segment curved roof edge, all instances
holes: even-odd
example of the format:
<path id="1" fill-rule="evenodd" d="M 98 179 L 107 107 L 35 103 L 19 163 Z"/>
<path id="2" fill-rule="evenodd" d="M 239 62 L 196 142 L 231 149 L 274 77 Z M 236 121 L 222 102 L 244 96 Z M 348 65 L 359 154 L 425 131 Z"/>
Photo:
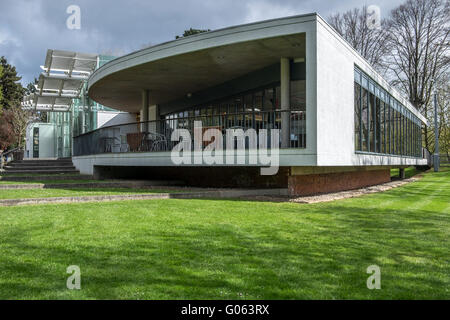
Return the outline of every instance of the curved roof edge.
<path id="1" fill-rule="evenodd" d="M 197 34 L 165 42 L 136 51 L 110 61 L 93 72 L 88 81 L 88 89 L 92 87 L 96 82 L 105 77 L 116 72 L 156 60 L 185 53 L 193 52 L 205 49 L 247 41 L 283 35 L 299 33 L 299 31 L 294 28 L 288 32 L 283 27 L 296 24 L 316 21 L 318 13 L 309 13 L 311 14 L 298 15 L 261 21 L 245 24 L 228 27 Z M 255 31 L 265 31 L 256 36 L 254 34 Z M 283 29 L 282 32 L 277 33 L 277 29 Z"/>

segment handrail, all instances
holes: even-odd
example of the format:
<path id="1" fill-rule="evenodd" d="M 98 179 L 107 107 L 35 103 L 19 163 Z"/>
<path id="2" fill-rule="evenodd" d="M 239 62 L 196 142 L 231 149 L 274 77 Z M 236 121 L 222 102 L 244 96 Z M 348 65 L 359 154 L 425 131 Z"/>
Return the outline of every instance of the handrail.
<path id="1" fill-rule="evenodd" d="M 275 129 L 281 130 L 287 128 L 284 132 L 283 148 L 306 148 L 306 111 L 295 109 L 289 110 L 266 110 L 262 111 L 256 110 L 234 113 L 202 114 L 146 121 L 128 123 L 99 128 L 73 138 L 73 155 L 77 156 L 115 152 L 136 152 L 169 151 L 177 144 L 170 138 L 175 129 L 188 129 L 192 133 L 195 128 L 195 121 L 202 121 L 204 125 L 203 130 L 217 126 L 221 128 L 223 135 L 227 130 L 238 126 L 244 129 L 255 129 L 254 133 L 259 134 L 260 130 Z M 158 135 L 165 139 L 149 138 L 146 134 Z M 270 134 L 265 137 L 268 146 L 272 144 Z"/>
<path id="2" fill-rule="evenodd" d="M 16 147 L 16 148 L 9 150 L 5 152 L 0 153 L 0 169 L 4 170 L 3 169 L 5 162 L 6 164 L 5 158 L 6 160 L 6 155 L 10 154 L 12 153 L 24 149 L 21 147 Z"/>
<path id="3" fill-rule="evenodd" d="M 4 156 L 16 151 L 19 150 L 23 149 L 23 147 L 16 147 L 16 148 L 9 150 L 5 152 L 3 152 L 2 151 L 1 156 Z"/>
<path id="4" fill-rule="evenodd" d="M 198 115 L 183 117 L 164 119 L 151 120 L 135 122 L 130 122 L 121 124 L 117 124 L 108 126 L 104 126 L 72 137 L 75 138 L 90 134 L 94 132 L 106 129 L 128 125 L 136 125 L 154 123 L 165 121 L 176 120 L 186 120 L 197 119 L 203 117 L 211 117 L 228 116 L 232 116 L 247 115 L 255 113 L 272 113 L 270 112 L 279 113 L 284 113 L 288 112 L 290 113 L 294 112 L 299 113 L 303 113 L 307 114 L 305 110 L 292 109 L 288 110 L 275 109 L 271 109 L 271 110 L 249 111 L 233 113 L 229 113 L 209 115 Z"/>

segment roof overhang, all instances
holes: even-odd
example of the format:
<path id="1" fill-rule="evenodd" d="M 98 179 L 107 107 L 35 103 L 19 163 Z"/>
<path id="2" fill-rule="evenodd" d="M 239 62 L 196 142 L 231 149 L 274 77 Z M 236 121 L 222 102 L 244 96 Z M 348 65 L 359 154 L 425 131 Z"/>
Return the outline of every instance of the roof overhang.
<path id="1" fill-rule="evenodd" d="M 209 88 L 279 62 L 281 57 L 300 58 L 305 58 L 306 42 L 306 32 L 314 30 L 315 22 L 317 18 L 316 14 L 305 15 L 265 21 L 198 34 L 147 48 L 113 60 L 96 70 L 88 80 L 88 88 L 89 96 L 97 102 L 115 109 L 131 112 L 138 112 L 141 108 L 141 90 L 150 90 L 150 104 L 160 104 L 181 98 L 188 94 Z"/>

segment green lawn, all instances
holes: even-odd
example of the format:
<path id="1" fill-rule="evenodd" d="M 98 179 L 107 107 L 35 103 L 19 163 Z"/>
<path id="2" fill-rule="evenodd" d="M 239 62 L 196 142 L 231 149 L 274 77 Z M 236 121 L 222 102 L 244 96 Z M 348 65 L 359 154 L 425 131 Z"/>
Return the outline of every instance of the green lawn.
<path id="1" fill-rule="evenodd" d="M 419 171 L 413 167 L 407 167 L 409 168 L 405 168 L 405 178 L 410 178 L 415 175 L 419 173 L 421 173 L 421 171 Z M 397 168 L 395 169 L 391 169 L 391 177 L 399 177 L 399 169 Z"/>
<path id="2" fill-rule="evenodd" d="M 0 299 L 167 299 L 416 299 L 450 299 L 450 248 L 449 244 L 450 222 L 450 170 L 438 173 L 428 173 L 420 180 L 386 192 L 362 197 L 317 204 L 273 203 L 225 200 L 162 200 L 11 207 L 0 208 Z M 81 269 L 81 290 L 69 291 L 66 287 L 66 267 L 77 264 Z M 366 268 L 374 263 L 381 268 L 381 290 L 368 290 Z"/>
<path id="3" fill-rule="evenodd" d="M 153 189 L 141 189 L 119 188 L 92 188 L 84 187 L 82 188 L 69 188 L 33 189 L 0 189 L 0 199 L 14 199 L 58 197 L 92 196 L 111 195 L 125 195 L 134 194 L 157 193 L 172 193 L 177 191 L 175 190 Z"/>

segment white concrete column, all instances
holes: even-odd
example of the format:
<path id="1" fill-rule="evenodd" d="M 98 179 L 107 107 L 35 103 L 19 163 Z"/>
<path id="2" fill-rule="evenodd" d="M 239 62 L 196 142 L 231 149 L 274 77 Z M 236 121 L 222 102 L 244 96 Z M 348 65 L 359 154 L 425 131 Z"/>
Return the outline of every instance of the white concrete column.
<path id="1" fill-rule="evenodd" d="M 280 75 L 280 105 L 282 111 L 290 110 L 290 62 L 289 58 L 281 58 L 280 65 L 281 72 Z M 281 148 L 288 148 L 290 141 L 290 112 L 281 112 Z"/>
<path id="2" fill-rule="evenodd" d="M 159 122 L 158 122 L 155 120 L 159 120 L 159 110 L 158 105 L 150 105 L 149 108 L 148 120 L 150 121 L 154 121 L 156 122 L 151 122 L 149 125 L 149 131 L 160 133 L 159 130 L 160 127 Z"/>
<path id="3" fill-rule="evenodd" d="M 141 117 L 141 122 L 147 121 L 149 120 L 148 115 L 149 115 L 148 111 L 149 107 L 149 90 L 142 90 L 141 95 L 142 93 L 142 98 Z M 141 130 L 144 132 L 148 131 L 148 125 L 149 124 L 145 123 L 141 125 Z"/>

